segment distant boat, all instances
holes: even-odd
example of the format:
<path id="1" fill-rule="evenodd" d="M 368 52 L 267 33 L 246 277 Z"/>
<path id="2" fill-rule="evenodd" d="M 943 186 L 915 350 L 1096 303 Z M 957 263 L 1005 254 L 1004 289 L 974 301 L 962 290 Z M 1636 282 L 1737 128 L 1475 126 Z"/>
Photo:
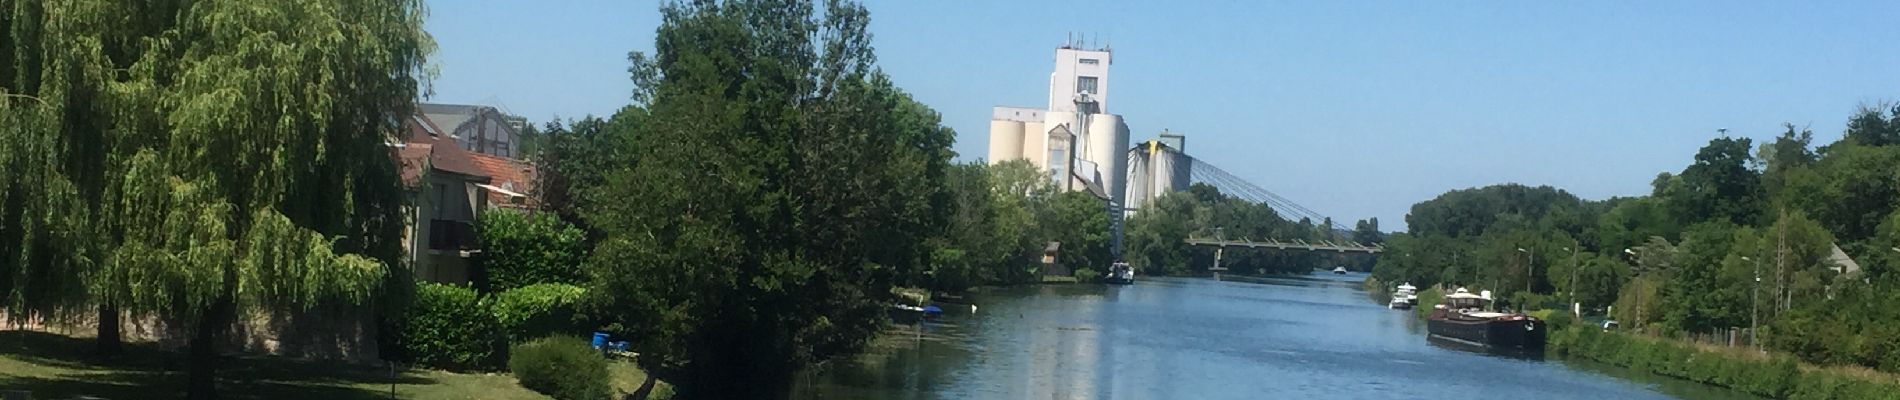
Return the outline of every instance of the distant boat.
<path id="1" fill-rule="evenodd" d="M 1342 266 L 1337 266 L 1337 267 L 1333 269 L 1333 273 L 1342 275 L 1348 273 L 1348 270 Z"/>
<path id="2" fill-rule="evenodd" d="M 903 304 L 894 304 L 889 308 L 888 313 L 893 323 L 900 324 L 915 324 L 921 321 L 925 315 L 927 310 L 925 307 L 920 307 Z"/>
<path id="3" fill-rule="evenodd" d="M 1416 301 L 1416 288 L 1408 284 L 1399 285 L 1391 296 L 1388 307 L 1392 309 L 1409 309 L 1413 307 Z"/>
<path id="4" fill-rule="evenodd" d="M 1105 282 L 1111 284 L 1132 284 L 1134 281 L 1134 273 L 1132 267 L 1128 264 L 1124 262 L 1117 262 L 1112 264 L 1107 274 L 1104 278 Z"/>
<path id="5" fill-rule="evenodd" d="M 1542 320 L 1524 314 L 1487 311 L 1482 309 L 1483 302 L 1489 297 L 1469 293 L 1465 288 L 1459 288 L 1453 293 L 1445 296 L 1444 303 L 1437 305 L 1428 319 L 1427 326 L 1430 336 L 1488 348 L 1512 348 L 1530 350 L 1541 350 L 1545 343 L 1547 327 Z"/>

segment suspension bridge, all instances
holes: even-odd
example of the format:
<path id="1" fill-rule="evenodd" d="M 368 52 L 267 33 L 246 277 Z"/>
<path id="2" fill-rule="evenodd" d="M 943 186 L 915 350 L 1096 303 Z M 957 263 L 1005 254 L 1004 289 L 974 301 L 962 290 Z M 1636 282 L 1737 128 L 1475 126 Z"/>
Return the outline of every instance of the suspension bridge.
<path id="1" fill-rule="evenodd" d="M 1161 139 L 1147 142 L 1130 150 L 1128 156 L 1128 204 L 1131 211 L 1138 212 L 1166 193 L 1183 190 L 1194 184 L 1207 184 L 1237 198 L 1267 205 L 1284 218 L 1291 220 L 1306 220 L 1322 224 L 1331 220 L 1325 215 L 1290 199 L 1254 184 L 1205 161 L 1184 153 L 1184 137 L 1163 132 Z M 1227 238 L 1218 234 L 1186 238 L 1188 245 L 1213 247 L 1219 252 L 1228 247 L 1256 249 L 1317 251 L 1376 254 L 1385 250 L 1381 244 L 1346 241 L 1263 238 Z M 1335 221 L 1321 228 L 1334 232 L 1349 232 L 1347 228 Z"/>

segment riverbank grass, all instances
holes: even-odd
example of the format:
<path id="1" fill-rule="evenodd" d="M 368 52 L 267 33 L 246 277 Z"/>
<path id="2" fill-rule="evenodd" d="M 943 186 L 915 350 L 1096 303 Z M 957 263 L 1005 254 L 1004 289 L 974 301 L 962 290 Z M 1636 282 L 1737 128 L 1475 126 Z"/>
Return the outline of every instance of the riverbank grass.
<path id="1" fill-rule="evenodd" d="M 1748 349 L 1701 345 L 1619 332 L 1607 332 L 1579 325 L 1555 331 L 1548 345 L 1551 351 L 1563 356 L 1584 358 L 1638 370 L 1741 391 L 1771 399 L 1900 399 L 1900 376 L 1859 368 L 1807 364 L 1785 354 L 1766 354 Z"/>
<path id="2" fill-rule="evenodd" d="M 521 388 L 511 375 L 496 373 L 459 373 L 413 369 L 392 375 L 387 367 L 267 356 L 235 356 L 226 358 L 219 368 L 220 397 L 228 399 L 319 399 L 364 400 L 393 398 L 402 399 L 435 400 L 463 399 L 544 400 L 549 397 Z M 98 398 L 109 399 L 135 399 L 176 397 L 184 392 L 185 379 L 183 358 L 163 351 L 150 344 L 127 343 L 125 354 L 108 359 L 95 356 L 90 352 L 92 341 L 55 334 L 17 330 L 0 332 L 0 390 L 28 390 L 34 399 Z M 646 379 L 646 374 L 629 362 L 617 361 L 609 365 L 616 393 L 633 393 Z"/>

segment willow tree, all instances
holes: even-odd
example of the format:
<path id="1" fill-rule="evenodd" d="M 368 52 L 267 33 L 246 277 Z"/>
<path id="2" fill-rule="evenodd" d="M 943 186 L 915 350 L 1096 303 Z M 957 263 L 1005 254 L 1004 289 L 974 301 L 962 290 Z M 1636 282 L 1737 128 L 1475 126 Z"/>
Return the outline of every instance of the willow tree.
<path id="1" fill-rule="evenodd" d="M 853 352 L 879 329 L 893 283 L 911 277 L 928 259 L 925 239 L 940 234 L 951 198 L 942 184 L 954 135 L 939 124 L 938 115 L 897 90 L 875 67 L 867 32 L 868 14 L 859 4 L 828 1 L 821 14 L 810 1 L 704 1 L 663 5 L 654 58 L 632 57 L 648 115 L 641 124 L 634 166 L 609 174 L 602 194 L 617 201 L 583 210 L 591 224 L 606 231 L 595 253 L 598 305 L 637 341 L 641 365 L 692 398 L 782 398 L 789 393 L 792 374 L 807 363 Z"/>
<path id="2" fill-rule="evenodd" d="M 295 311 L 329 303 L 363 303 L 405 276 L 400 267 L 401 198 L 396 168 L 386 144 L 410 113 L 431 41 L 421 30 L 421 1 L 314 0 L 228 1 L 50 1 L 16 1 L 0 11 L 0 74 L 5 75 L 5 119 L 37 122 L 1 128 L 0 146 L 26 150 L 0 161 L 29 168 L 8 170 L 0 179 L 31 184 L 6 190 L 0 240 L 8 275 L 33 277 L 2 282 L 19 304 L 104 305 L 109 314 L 100 322 L 117 321 L 117 309 L 158 318 L 189 333 L 190 398 L 213 398 L 217 344 L 240 314 L 255 311 Z"/>

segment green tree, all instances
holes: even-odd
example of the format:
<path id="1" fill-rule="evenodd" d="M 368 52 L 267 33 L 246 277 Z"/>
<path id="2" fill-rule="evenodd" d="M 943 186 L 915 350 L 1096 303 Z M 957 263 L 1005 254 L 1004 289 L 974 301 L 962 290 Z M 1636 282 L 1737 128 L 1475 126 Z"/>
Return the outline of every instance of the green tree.
<path id="1" fill-rule="evenodd" d="M 1665 290 L 1664 306 L 1667 310 L 1665 318 L 1671 328 L 1696 332 L 1705 332 L 1712 328 L 1746 326 L 1748 319 L 1746 304 L 1747 296 L 1725 272 L 1725 266 L 1736 263 L 1731 259 L 1736 245 L 1736 237 L 1753 234 L 1746 230 L 1738 232 L 1737 227 L 1724 221 L 1697 224 L 1687 230 L 1675 256 L 1672 261 L 1674 266 Z"/>
<path id="2" fill-rule="evenodd" d="M 1679 221 L 1699 222 L 1718 219 L 1739 225 L 1746 225 L 1760 222 L 1764 207 L 1765 193 L 1762 187 L 1760 173 L 1748 167 L 1753 160 L 1750 152 L 1752 148 L 1751 139 L 1722 137 L 1712 140 L 1696 154 L 1695 161 L 1680 174 L 1678 179 L 1670 180 L 1661 196 Z"/>
<path id="3" fill-rule="evenodd" d="M 1804 168 L 1794 170 L 1780 195 L 1790 207 L 1808 212 L 1820 223 L 1844 241 L 1857 242 L 1874 236 L 1879 223 L 1900 204 L 1900 185 L 1894 184 L 1894 176 L 1900 176 L 1900 146 L 1874 147 L 1836 144 L 1830 147 L 1828 154 L 1813 165 L 1811 173 Z"/>
<path id="4" fill-rule="evenodd" d="M 1662 201 L 1654 197 L 1641 197 L 1611 200 L 1615 205 L 1597 219 L 1594 232 L 1596 244 L 1603 252 L 1613 254 L 1641 245 L 1651 237 L 1674 237 L 1679 234 L 1680 229 L 1675 224 L 1675 218 L 1671 215 Z"/>
<path id="5" fill-rule="evenodd" d="M 34 279 L 8 281 L 21 305 L 99 306 L 102 321 L 117 321 L 120 311 L 153 316 L 189 334 L 189 397 L 213 397 L 216 345 L 239 313 L 254 310 L 299 310 L 334 301 L 360 304 L 409 275 L 397 266 L 403 223 L 397 173 L 385 142 L 399 132 L 423 78 L 422 60 L 433 44 L 422 30 L 420 1 L 373 3 L 309 0 L 250 3 L 188 1 L 79 3 L 23 1 L 1 10 L 0 53 L 5 54 L 3 114 L 43 122 L 0 138 L 8 147 L 38 151 L 8 161 L 43 165 L 7 175 L 27 188 L 7 194 L 2 250 L 19 262 L 4 265 Z M 115 324 L 101 324 L 101 343 L 116 343 Z M 89 238 L 58 246 L 47 243 L 64 235 Z M 41 291 L 84 281 L 84 290 Z"/>
<path id="6" fill-rule="evenodd" d="M 545 148 L 539 156 L 535 193 L 542 207 L 553 212 L 563 220 L 591 233 L 598 233 L 583 217 L 582 210 L 601 202 L 610 203 L 618 200 L 613 198 L 597 199 L 595 193 L 606 184 L 608 174 L 631 166 L 638 161 L 634 158 L 637 129 L 647 110 L 628 105 L 606 120 L 591 116 L 568 122 L 552 121 L 543 126 Z"/>
<path id="7" fill-rule="evenodd" d="M 1197 204 L 1193 196 L 1180 193 L 1169 193 L 1157 198 L 1143 210 L 1127 220 L 1126 236 L 1127 244 L 1126 258 L 1130 265 L 1151 274 L 1183 275 L 1191 273 L 1192 249 L 1183 243 L 1190 235 L 1203 229 L 1193 219 Z"/>
<path id="8" fill-rule="evenodd" d="M 1862 105 L 1848 121 L 1847 128 L 1841 143 L 1862 146 L 1887 146 L 1900 144 L 1900 104 L 1887 103 Z"/>
<path id="9" fill-rule="evenodd" d="M 932 239 L 932 264 L 924 272 L 924 285 L 937 290 L 960 291 L 976 285 L 1026 281 L 1026 269 L 1030 264 L 1030 254 L 1040 248 L 1028 234 L 1032 222 L 1025 206 L 1027 198 L 1022 195 L 1007 192 L 993 181 L 993 168 L 981 163 L 953 165 L 945 179 L 954 199 L 949 222 L 944 237 Z"/>
<path id="10" fill-rule="evenodd" d="M 1804 173 L 1818 160 L 1818 156 L 1812 148 L 1812 132 L 1806 129 L 1797 130 L 1793 124 L 1784 124 L 1785 131 L 1771 142 L 1763 144 L 1757 152 L 1757 157 L 1764 166 L 1762 176 L 1764 188 L 1778 205 L 1787 202 L 1776 194 L 1786 193 L 1785 189 L 1791 181 L 1810 179 Z"/>
<path id="11" fill-rule="evenodd" d="M 1053 188 L 1028 161 L 1019 159 L 987 166 L 988 180 L 992 186 L 994 213 L 994 237 L 1004 241 L 1004 245 L 1011 253 L 1005 264 L 994 266 L 1000 269 L 997 275 L 1004 278 L 1004 282 L 1020 282 L 1035 279 L 1034 274 L 1046 241 L 1037 236 L 1037 223 L 1034 209 L 1047 200 L 1053 193 Z"/>
<path id="12" fill-rule="evenodd" d="M 1372 244 L 1384 242 L 1384 234 L 1380 231 L 1378 220 L 1376 217 L 1365 220 L 1361 220 L 1355 223 L 1355 228 L 1352 239 L 1355 242 L 1365 244 Z"/>
<path id="13" fill-rule="evenodd" d="M 1191 236 L 1212 236 L 1217 234 L 1230 239 L 1322 240 L 1326 229 L 1304 221 L 1297 224 L 1286 220 L 1266 204 L 1251 202 L 1221 193 L 1214 187 L 1198 183 L 1184 191 L 1163 195 L 1128 221 L 1128 251 L 1126 256 L 1131 264 L 1150 272 L 1180 275 L 1192 274 L 1212 265 L 1214 252 L 1210 249 L 1189 247 L 1184 241 Z M 1343 258 L 1299 250 L 1233 249 L 1223 253 L 1222 266 L 1245 274 L 1305 274 L 1318 267 L 1360 262 L 1361 258 Z"/>
<path id="14" fill-rule="evenodd" d="M 632 166 L 608 172 L 599 196 L 615 199 L 582 208 L 583 217 L 605 234 L 594 252 L 595 287 L 589 291 L 599 312 L 619 323 L 617 331 L 635 339 L 642 367 L 674 385 L 688 398 L 776 398 L 788 395 L 793 374 L 811 362 L 853 352 L 881 327 L 892 286 L 929 263 L 926 238 L 940 237 L 952 198 L 944 183 L 954 133 L 938 123 L 938 115 L 897 89 L 876 69 L 867 31 L 868 12 L 855 2 L 827 2 L 821 17 L 810 2 L 709 1 L 663 4 L 654 57 L 635 57 L 634 71 L 651 71 L 638 92 L 650 95 Z"/>
<path id="15" fill-rule="evenodd" d="M 1049 203 L 1039 211 L 1038 224 L 1043 230 L 1042 237 L 1061 243 L 1058 262 L 1066 265 L 1073 269 L 1090 268 L 1100 271 L 1112 261 L 1109 246 L 1108 213 L 1105 201 L 1087 192 L 1081 191 L 1070 191 L 1055 194 Z"/>

